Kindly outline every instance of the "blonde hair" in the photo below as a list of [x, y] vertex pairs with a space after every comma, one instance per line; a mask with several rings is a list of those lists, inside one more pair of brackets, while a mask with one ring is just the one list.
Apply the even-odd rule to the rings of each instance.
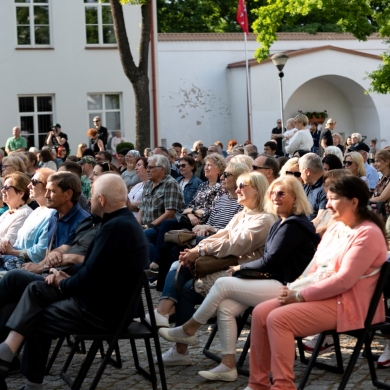
[[241, 154], [233, 156], [230, 161], [232, 163], [241, 163], [246, 164], [249, 168], [250, 171], [254, 162], [254, 160], [249, 156], [244, 154]]
[[342, 144], [343, 142], [343, 140], [340, 134], [335, 132], [331, 134], [333, 135], [332, 136], [333, 138], [337, 137], [339, 141], [339, 144]]
[[84, 143], [82, 143], [78, 145], [77, 153], [76, 156], [81, 159], [83, 156], [83, 152], [81, 151], [82, 147], [86, 147], [88, 146]]
[[366, 176], [366, 169], [364, 165], [364, 160], [360, 153], [356, 152], [348, 152], [350, 153], [346, 153], [344, 157], [350, 156], [352, 160], [352, 161], [356, 163], [358, 167], [357, 172], [357, 176], [359, 177]]
[[292, 176], [286, 175], [279, 178], [272, 182], [267, 192], [266, 196], [265, 211], [270, 212], [268, 213], [276, 214], [275, 208], [271, 198], [271, 193], [274, 189], [278, 185], [282, 186], [286, 192], [290, 193], [295, 198], [295, 202], [291, 211], [291, 214], [298, 215], [308, 215], [312, 213], [312, 208], [303, 189], [302, 184]]
[[298, 167], [299, 170], [299, 162], [298, 164], [299, 158], [297, 157], [293, 157], [286, 161], [286, 162], [282, 167], [280, 171], [279, 176], [286, 176], [286, 171], [290, 171], [292, 167]]
[[213, 153], [205, 157], [204, 161], [206, 162], [209, 161], [213, 162], [216, 166], [219, 172], [219, 175], [222, 174], [222, 173], [226, 166], [226, 162], [224, 158], [220, 155], [216, 153]]
[[326, 129], [327, 127], [328, 129], [329, 125], [333, 124], [337, 124], [337, 123], [334, 119], [330, 117], [330, 119], [329, 117], [325, 126]]
[[6, 165], [10, 165], [17, 171], [25, 173], [26, 171], [25, 158], [21, 157], [19, 153], [15, 153], [3, 158], [3, 166]]
[[343, 164], [343, 159], [344, 161], [343, 155], [340, 148], [336, 146], [327, 146], [324, 150], [324, 156], [332, 154], [338, 157], [342, 164]]
[[309, 121], [308, 117], [304, 114], [300, 113], [301, 114], [296, 115], [294, 119], [296, 119], [294, 120], [300, 123], [302, 123], [303, 126], [307, 126], [309, 122]]
[[193, 147], [193, 151], [197, 151], [200, 146], [198, 145], [203, 145], [203, 141], [199, 140], [198, 140], [194, 142]]
[[264, 211], [264, 203], [267, 190], [269, 186], [268, 180], [263, 174], [256, 172], [249, 172], [239, 176], [237, 179], [237, 184], [242, 183], [249, 185], [253, 187], [257, 190], [257, 195], [255, 201], [255, 208], [262, 212]]
[[379, 150], [375, 155], [375, 158], [380, 160], [385, 163], [390, 167], [390, 151], [386, 149], [381, 149], [383, 150]]
[[249, 167], [245, 164], [244, 163], [234, 162], [230, 161], [226, 167], [225, 170], [227, 170], [232, 174], [236, 181], [240, 175], [241, 175], [250, 171]]

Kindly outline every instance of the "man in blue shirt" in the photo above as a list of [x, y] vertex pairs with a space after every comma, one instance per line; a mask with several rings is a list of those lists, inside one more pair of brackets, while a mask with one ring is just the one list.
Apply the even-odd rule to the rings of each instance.
[[[47, 207], [56, 209], [56, 213], [50, 219], [48, 227], [48, 248], [47, 252], [58, 247], [67, 242], [69, 236], [73, 232], [80, 221], [90, 216], [90, 214], [81, 208], [78, 201], [81, 193], [81, 181], [77, 176], [69, 172], [56, 172], [49, 176], [46, 188]], [[45, 265], [44, 261], [38, 264], [32, 263], [25, 263], [22, 268], [34, 273], [42, 273]]]
[[299, 169], [301, 173], [302, 180], [304, 181], [304, 190], [313, 209], [313, 212], [309, 218], [312, 222], [313, 218], [319, 217], [326, 208], [327, 201], [325, 192], [323, 189], [323, 180], [324, 170], [321, 159], [316, 153], [307, 153], [299, 159]]

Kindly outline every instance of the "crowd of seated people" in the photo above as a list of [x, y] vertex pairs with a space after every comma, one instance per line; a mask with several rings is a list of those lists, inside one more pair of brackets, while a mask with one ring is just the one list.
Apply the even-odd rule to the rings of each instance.
[[[164, 364], [168, 366], [192, 364], [188, 346], [196, 342], [196, 331], [212, 317], [217, 317], [222, 353], [222, 363], [210, 371], [200, 371], [198, 375], [209, 380], [235, 381], [238, 375], [235, 366], [237, 330], [236, 317], [253, 306], [249, 390], [269, 385], [269, 372], [273, 373], [274, 389], [294, 389], [292, 336], [313, 336], [328, 328], [343, 330], [360, 328], [364, 319], [361, 315], [367, 307], [390, 243], [390, 152], [387, 148], [373, 152], [358, 133], [352, 135], [344, 150], [340, 133], [332, 133], [337, 123], [330, 117], [323, 135], [316, 129], [319, 147], [314, 150], [307, 116], [300, 114], [288, 121], [288, 132], [274, 131], [260, 155], [249, 140], [243, 144], [231, 139], [225, 152], [221, 141], [206, 147], [198, 140], [191, 149], [175, 141], [170, 149], [162, 146], [147, 150], [145, 157], [137, 150], [121, 149], [113, 159], [97, 133], [90, 131], [92, 150], [82, 143], [76, 156], [68, 156], [62, 144], [53, 152], [49, 145], [41, 150], [11, 152], [2, 159], [0, 212], [0, 381], [17, 363], [16, 353], [24, 342], [28, 347], [22, 358], [21, 370], [31, 385], [41, 388], [44, 372], [41, 362], [30, 361], [41, 336], [44, 357], [53, 338], [91, 327], [92, 332], [110, 328], [108, 316], [113, 316], [117, 322], [125, 306], [124, 298], [117, 300], [113, 293], [94, 297], [100, 278], [113, 286], [117, 286], [116, 275], [107, 262], [113, 255], [123, 263], [129, 256], [135, 259], [132, 264], [125, 264], [135, 281], [143, 270], [149, 270], [151, 288], [157, 288], [161, 295], [154, 313], [162, 337], [175, 343], [162, 355]], [[193, 271], [195, 261], [209, 255], [216, 263], [231, 256], [236, 259], [234, 265], [194, 280]], [[194, 237], [186, 247], [164, 242], [166, 233], [180, 229], [194, 232]], [[390, 367], [390, 335], [384, 335], [387, 344], [378, 364]], [[245, 269], [268, 275], [266, 280], [247, 280], [240, 276]], [[306, 272], [313, 276], [311, 284], [298, 287], [294, 283]], [[75, 300], [94, 317], [84, 318], [71, 303]], [[39, 321], [25, 322], [26, 315], [38, 316], [35, 304], [45, 313]], [[341, 295], [346, 310], [336, 311], [334, 303]], [[305, 341], [305, 350], [310, 353], [316, 341], [316, 337]], [[41, 291], [44, 302], [32, 302], [35, 289]], [[357, 302], [364, 310], [348, 314], [348, 308]], [[332, 350], [333, 341], [326, 338], [321, 352]], [[329, 268], [325, 277], [315, 279], [323, 264]], [[54, 325], [68, 314], [72, 320], [63, 325]], [[378, 308], [375, 321], [383, 320], [383, 308]], [[169, 328], [173, 312], [177, 327]], [[48, 140], [54, 142], [57, 132]], [[289, 142], [283, 152], [283, 141]]]

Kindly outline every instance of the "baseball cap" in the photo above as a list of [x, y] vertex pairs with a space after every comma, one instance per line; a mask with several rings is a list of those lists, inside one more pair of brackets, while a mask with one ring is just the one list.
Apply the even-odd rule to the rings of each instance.
[[88, 163], [93, 165], [94, 167], [96, 164], [96, 163], [95, 159], [91, 156], [86, 156], [82, 157], [80, 161], [78, 163], [79, 165], [83, 165], [84, 163]]
[[363, 142], [359, 142], [348, 149], [351, 151], [364, 151], [368, 153], [370, 150], [369, 146]]
[[52, 127], [56, 127], [61, 128], [61, 125], [57, 123], [56, 123], [52, 125], [54, 126]]

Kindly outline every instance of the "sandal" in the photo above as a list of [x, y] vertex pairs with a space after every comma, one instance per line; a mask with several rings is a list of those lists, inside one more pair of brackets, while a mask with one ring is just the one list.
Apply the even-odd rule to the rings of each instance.
[[156, 266], [150, 266], [150, 268], [149, 269], [151, 273], [158, 274], [159, 272], [159, 265], [154, 265]]

